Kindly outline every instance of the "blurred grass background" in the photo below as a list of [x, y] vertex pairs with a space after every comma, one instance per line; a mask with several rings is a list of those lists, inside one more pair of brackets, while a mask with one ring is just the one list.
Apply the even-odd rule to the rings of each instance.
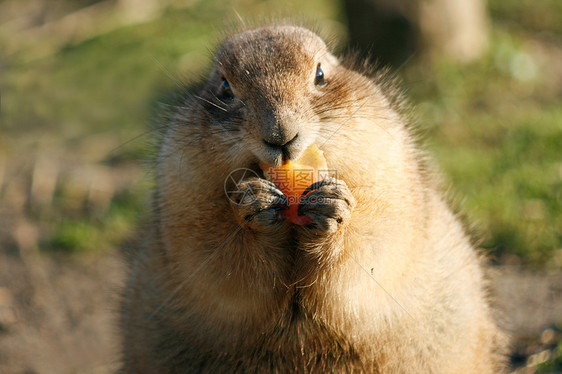
[[[176, 87], [177, 81], [196, 79], [208, 70], [212, 51], [224, 28], [238, 18], [251, 19], [264, 14], [294, 14], [314, 21], [344, 44], [347, 36], [342, 4], [336, 0], [288, 1], [284, 2], [249, 0], [209, 1], [186, 0], [168, 1], [156, 8], [145, 8], [132, 1], [57, 0], [52, 2], [0, 0], [0, 80], [1, 98], [0, 131], [0, 218], [11, 236], [12, 245], [24, 250], [61, 251], [72, 253], [104, 251], [119, 246], [146, 212], [151, 177], [142, 163], [152, 151], [150, 128], [159, 106]], [[414, 115], [425, 133], [428, 147], [435, 156], [455, 197], [455, 202], [482, 241], [481, 246], [491, 251], [498, 261], [519, 262], [535, 267], [559, 270], [562, 266], [562, 4], [559, 0], [524, 1], [516, 0], [490, 0], [488, 4], [491, 20], [491, 44], [488, 52], [478, 61], [464, 66], [443, 59], [427, 65], [414, 56], [398, 72], [416, 109]]]

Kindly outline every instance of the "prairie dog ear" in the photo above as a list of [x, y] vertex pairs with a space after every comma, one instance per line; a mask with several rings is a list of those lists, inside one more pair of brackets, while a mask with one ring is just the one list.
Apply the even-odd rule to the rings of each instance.
[[329, 63], [329, 64], [334, 65], [338, 65], [339, 63], [339, 59], [332, 54], [333, 53], [328, 52], [324, 57]]

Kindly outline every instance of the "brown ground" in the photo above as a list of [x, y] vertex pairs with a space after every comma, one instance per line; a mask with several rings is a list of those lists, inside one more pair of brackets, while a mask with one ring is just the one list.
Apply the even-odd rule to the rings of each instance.
[[117, 297], [123, 274], [123, 265], [116, 255], [111, 254], [73, 258], [59, 256], [40, 256], [30, 253], [23, 257], [2, 248], [0, 252], [0, 374], [23, 374], [110, 373], [115, 371], [117, 359], [118, 341], [116, 333]]
[[[7, 243], [0, 251], [0, 374], [21, 374], [110, 373], [116, 369], [118, 338], [116, 331], [116, 310], [118, 289], [123, 280], [124, 266], [116, 253], [70, 257], [59, 255], [39, 255], [31, 250], [24, 254]], [[513, 359], [518, 365], [539, 360], [549, 353], [540, 353], [553, 346], [555, 340], [560, 338], [560, 332], [554, 323], [562, 321], [562, 274], [539, 274], [504, 265], [497, 268], [493, 277], [499, 306], [506, 312], [506, 325], [516, 338]]]

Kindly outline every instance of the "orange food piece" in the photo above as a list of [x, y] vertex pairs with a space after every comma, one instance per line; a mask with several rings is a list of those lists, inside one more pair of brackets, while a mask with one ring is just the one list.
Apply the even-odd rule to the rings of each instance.
[[288, 161], [279, 167], [272, 166], [260, 163], [260, 166], [264, 172], [266, 178], [273, 182], [285, 195], [289, 204], [288, 208], [281, 213], [285, 218], [294, 223], [300, 225], [306, 225], [311, 223], [311, 219], [306, 216], [299, 216], [297, 212], [303, 193], [309, 186], [321, 180], [326, 176], [327, 170], [327, 164], [322, 152], [317, 146], [313, 144], [306, 149], [301, 157], [295, 161]]

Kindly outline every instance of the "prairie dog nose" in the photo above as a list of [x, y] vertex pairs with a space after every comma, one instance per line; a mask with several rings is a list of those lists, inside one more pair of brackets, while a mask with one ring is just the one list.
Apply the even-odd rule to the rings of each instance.
[[284, 147], [289, 145], [297, 139], [298, 135], [298, 133], [292, 137], [288, 139], [288, 137], [275, 136], [265, 137], [262, 141], [268, 146], [274, 148], [279, 148]]

